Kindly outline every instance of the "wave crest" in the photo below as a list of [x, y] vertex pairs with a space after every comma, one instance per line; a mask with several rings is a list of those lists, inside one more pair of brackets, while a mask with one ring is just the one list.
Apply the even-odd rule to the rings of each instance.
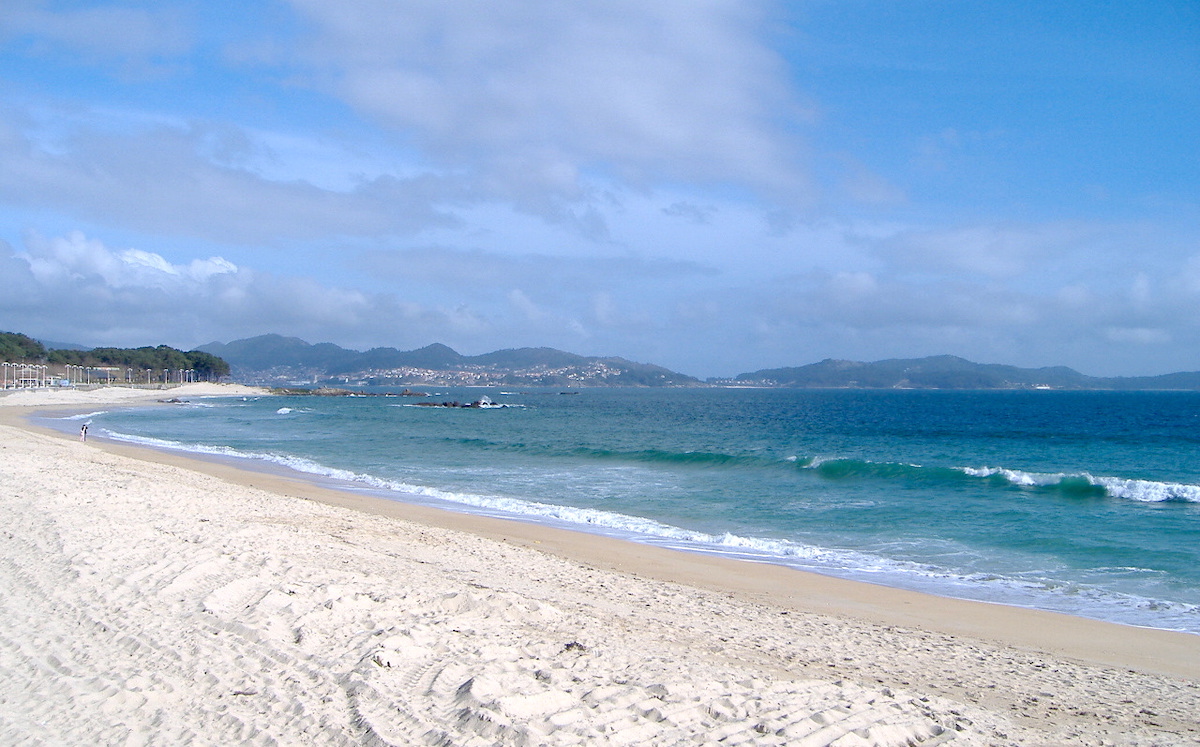
[[68, 421], [90, 420], [90, 419], [109, 413], [105, 410], [102, 410], [88, 413], [75, 414], [58, 418], [58, 419]]
[[996, 485], [1050, 491], [1073, 497], [1105, 497], [1149, 503], [1175, 502], [1200, 503], [1200, 485], [1107, 476], [1095, 476], [1087, 472], [1040, 473], [997, 467], [928, 467], [917, 464], [896, 462], [877, 462], [853, 458], [811, 457], [806, 458], [793, 456], [787, 460], [798, 468], [814, 472], [824, 478], [833, 480], [868, 479], [895, 480], [918, 480], [932, 483], [959, 481], [972, 478], [988, 480]]
[[997, 478], [1008, 484], [1023, 487], [1054, 489], [1072, 495], [1092, 495], [1126, 499], [1142, 502], [1179, 502], [1200, 503], [1200, 486], [1189, 484], [1114, 477], [1097, 477], [1085, 472], [1077, 473], [1038, 473], [991, 467], [978, 468], [960, 468], [963, 473], [973, 477], [992, 479]]

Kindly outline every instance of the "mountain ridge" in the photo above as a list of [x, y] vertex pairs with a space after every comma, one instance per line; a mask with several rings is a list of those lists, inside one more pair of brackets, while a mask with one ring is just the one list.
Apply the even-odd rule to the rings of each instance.
[[331, 343], [310, 344], [298, 338], [269, 334], [225, 343], [211, 342], [197, 349], [221, 357], [230, 363], [235, 379], [251, 382], [281, 382], [286, 380], [305, 379], [315, 383], [340, 379], [383, 384], [479, 384], [642, 386], [703, 386], [699, 379], [652, 364], [638, 363], [618, 357], [585, 356], [545, 347], [504, 349], [474, 356], [465, 356], [440, 342], [407, 352], [390, 347], [378, 347], [363, 351], [350, 350]]
[[377, 347], [364, 351], [349, 350], [332, 343], [311, 344], [299, 338], [269, 334], [225, 343], [213, 342], [196, 348], [229, 361], [235, 379], [249, 383], [366, 383], [398, 385], [413, 384], [493, 384], [559, 386], [753, 386], [781, 388], [937, 389], [1185, 390], [1200, 390], [1200, 372], [1180, 372], [1151, 376], [1123, 377], [1093, 377], [1064, 366], [1025, 368], [1004, 364], [980, 364], [951, 354], [870, 362], [830, 359], [800, 366], [771, 368], [739, 374], [731, 379], [712, 379], [705, 381], [652, 364], [638, 363], [619, 357], [586, 356], [546, 347], [507, 348], [478, 355], [464, 355], [439, 342], [405, 352], [393, 347]]
[[790, 388], [935, 389], [1026, 389], [1133, 390], [1138, 389], [1161, 390], [1200, 390], [1200, 372], [1182, 372], [1140, 377], [1092, 377], [1065, 366], [1026, 368], [1003, 364], [980, 364], [952, 355], [906, 359], [892, 359], [870, 362], [829, 359], [801, 366], [774, 368], [739, 374], [733, 381], [744, 384]]

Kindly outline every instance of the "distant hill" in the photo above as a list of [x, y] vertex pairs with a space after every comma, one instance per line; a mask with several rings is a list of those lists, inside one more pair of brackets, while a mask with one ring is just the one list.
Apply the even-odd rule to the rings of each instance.
[[[331, 369], [331, 373], [343, 373], [358, 370], [407, 366], [435, 370], [448, 370], [463, 365], [466, 358], [449, 347], [439, 343], [435, 343], [422, 348], [410, 351], [402, 351], [389, 347], [373, 348], [357, 356], [347, 355], [335, 368]], [[349, 353], [353, 351], [343, 351]]]
[[1169, 374], [1151, 377], [1090, 377], [1067, 367], [1025, 368], [996, 364], [979, 364], [958, 357], [945, 355], [914, 359], [893, 359], [867, 363], [829, 359], [805, 366], [768, 369], [737, 375], [738, 383], [800, 388], [1012, 389], [1033, 388], [1131, 390], [1200, 390], [1200, 372]]
[[199, 350], [220, 356], [227, 361], [235, 372], [240, 369], [263, 370], [281, 366], [290, 366], [306, 368], [327, 366], [338, 360], [344, 351], [336, 345], [328, 344], [314, 346], [298, 338], [275, 335], [265, 335], [260, 337], [237, 340], [227, 344], [215, 342], [200, 346]]
[[329, 343], [311, 344], [298, 338], [271, 334], [224, 343], [214, 342], [198, 348], [230, 362], [235, 380], [263, 384], [332, 383], [345, 384], [414, 385], [499, 384], [537, 386], [700, 386], [699, 380], [659, 366], [639, 363], [616, 357], [587, 357], [550, 348], [526, 348], [501, 350], [477, 356], [463, 356], [449, 347], [438, 343], [407, 352], [386, 346], [358, 352]]
[[92, 349], [86, 346], [73, 343], [67, 343], [51, 341], [43, 339], [37, 340], [49, 350], [71, 350], [82, 351]]
[[39, 362], [47, 355], [47, 349], [42, 343], [22, 333], [6, 332], [0, 332], [0, 360], [8, 362]]

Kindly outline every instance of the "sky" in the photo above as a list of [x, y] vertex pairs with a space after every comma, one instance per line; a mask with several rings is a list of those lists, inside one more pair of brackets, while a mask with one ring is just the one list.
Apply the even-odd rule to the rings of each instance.
[[1144, 375], [1200, 369], [1200, 5], [1193, 0], [1009, 0], [655, 0], [480, 2], [409, 0], [166, 0], [118, 2], [5, 0], [0, 16], [0, 329], [83, 346], [200, 345], [274, 333], [356, 349], [446, 344], [467, 355], [532, 345], [655, 363], [695, 376], [718, 377], [833, 358], [865, 361], [950, 354], [985, 363], [1072, 367], [1090, 375]]

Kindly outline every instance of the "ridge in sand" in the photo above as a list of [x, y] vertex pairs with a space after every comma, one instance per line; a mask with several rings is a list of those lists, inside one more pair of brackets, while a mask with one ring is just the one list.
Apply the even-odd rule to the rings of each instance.
[[[160, 398], [163, 392], [128, 397], [111, 391], [80, 401], [10, 395], [1, 398], [0, 421], [0, 744], [381, 744], [408, 745], [730, 744], [779, 745], [1179, 745], [1200, 743], [1200, 636], [1127, 628], [1057, 615], [941, 599], [499, 520], [464, 516], [327, 490], [308, 483], [118, 445], [62, 438], [22, 423], [29, 407], [85, 407]], [[184, 386], [166, 396], [203, 396]]]

